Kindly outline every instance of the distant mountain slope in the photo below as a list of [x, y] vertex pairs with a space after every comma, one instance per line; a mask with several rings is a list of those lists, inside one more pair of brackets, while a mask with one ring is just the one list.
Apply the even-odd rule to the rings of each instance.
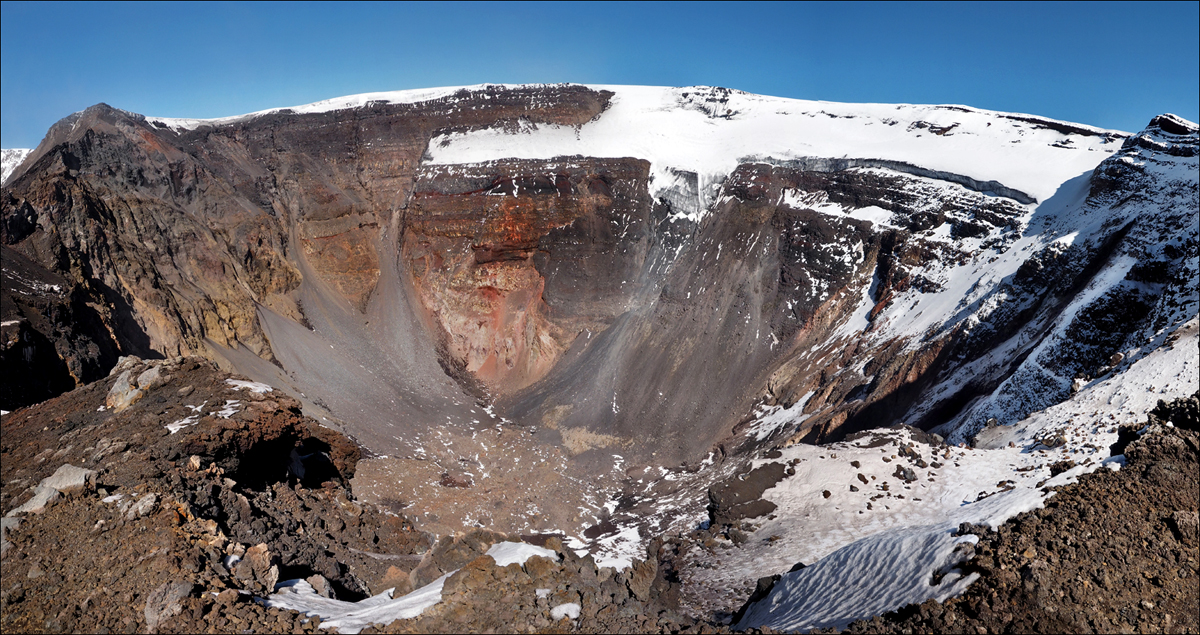
[[6, 182], [23, 160], [28, 156], [32, 149], [4, 149], [0, 151], [0, 183]]

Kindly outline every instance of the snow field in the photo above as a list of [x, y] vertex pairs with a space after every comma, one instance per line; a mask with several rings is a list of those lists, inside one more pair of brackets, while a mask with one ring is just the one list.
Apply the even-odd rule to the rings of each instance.
[[[432, 164], [478, 163], [506, 158], [541, 159], [579, 155], [598, 157], [636, 157], [650, 160], [656, 198], [683, 172], [698, 174], [699, 210], [708, 209], [721, 182], [741, 163], [751, 160], [785, 160], [812, 157], [839, 157], [884, 159], [916, 164], [929, 169], [964, 174], [981, 181], [994, 180], [1043, 200], [1053, 194], [1059, 184], [1092, 168], [1117, 149], [1123, 133], [1093, 129], [1094, 135], [1069, 135], [999, 113], [956, 106], [925, 106], [878, 104], [846, 104], [777, 98], [704, 87], [674, 88], [631, 86], [590, 86], [615, 92], [610, 108], [583, 127], [540, 126], [513, 133], [495, 129], [448, 134], [429, 143]], [[726, 99], [717, 113], [711, 104]]]
[[967, 559], [969, 551], [959, 548], [966, 543], [952, 535], [953, 527], [947, 526], [907, 528], [873, 536], [853, 543], [806, 569], [784, 575], [766, 601], [755, 604], [735, 627], [743, 629], [769, 624], [775, 628], [801, 631], [819, 627], [843, 628], [852, 621], [847, 615], [862, 616], [878, 615], [903, 605], [921, 602], [931, 597], [941, 601], [962, 593], [979, 574], [962, 575], [954, 567]]

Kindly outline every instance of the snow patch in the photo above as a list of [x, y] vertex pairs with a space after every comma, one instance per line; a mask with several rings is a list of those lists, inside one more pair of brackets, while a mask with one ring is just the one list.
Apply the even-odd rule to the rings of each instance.
[[574, 620], [579, 618], [581, 611], [581, 605], [577, 603], [564, 603], [556, 606], [551, 609], [550, 616], [552, 620], [561, 620], [565, 618]]
[[645, 554], [645, 548], [637, 526], [623, 527], [619, 532], [596, 541], [595, 550], [593, 556], [598, 567], [611, 567], [617, 570], [621, 570], [631, 567], [634, 559]]
[[225, 405], [219, 410], [212, 413], [215, 416], [228, 419], [231, 416], [239, 411], [240, 402], [237, 400], [226, 400]]
[[497, 566], [507, 566], [511, 564], [523, 565], [530, 557], [540, 556], [557, 561], [557, 554], [553, 550], [522, 542], [503, 542], [494, 544], [486, 553], [496, 561]]
[[321, 628], [334, 629], [341, 633], [355, 634], [373, 624], [388, 624], [397, 619], [409, 619], [417, 617], [426, 609], [439, 603], [445, 582], [451, 574], [446, 574], [429, 584], [399, 598], [392, 598], [394, 589], [390, 588], [376, 595], [358, 602], [350, 602], [324, 597], [318, 594], [308, 582], [301, 579], [285, 581], [276, 585], [275, 593], [267, 598], [255, 600], [268, 607], [283, 608], [301, 612], [308, 616], [321, 616]]
[[0, 184], [6, 183], [9, 178], [32, 151], [32, 149], [13, 148], [0, 150]]
[[786, 408], [778, 405], [772, 406], [761, 406], [755, 415], [756, 419], [752, 423], [749, 429], [749, 433], [754, 435], [757, 441], [762, 441], [773, 435], [779, 430], [787, 426], [799, 426], [812, 415], [802, 413], [804, 408], [815, 392], [809, 391], [790, 407]]
[[174, 434], [186, 428], [197, 424], [200, 416], [198, 413], [175, 421], [172, 423], [164, 426], [169, 430], [170, 434]]
[[227, 379], [226, 384], [230, 385], [236, 390], [246, 389], [254, 393], [262, 394], [274, 390], [268, 385], [263, 383], [243, 380]]
[[[276, 585], [275, 593], [266, 598], [255, 598], [260, 603], [269, 607], [283, 608], [301, 612], [308, 616], [321, 616], [321, 628], [335, 629], [342, 633], [356, 633], [373, 624], [385, 625], [400, 619], [411, 619], [421, 615], [424, 610], [439, 603], [446, 580], [458, 570], [455, 570], [440, 577], [429, 584], [399, 598], [392, 598], [394, 589], [388, 589], [376, 595], [358, 602], [349, 602], [320, 596], [307, 581], [301, 579], [285, 581]], [[492, 545], [486, 553], [494, 559], [499, 567], [514, 564], [522, 565], [534, 555], [557, 559], [557, 554], [551, 550], [526, 543], [503, 542]]]

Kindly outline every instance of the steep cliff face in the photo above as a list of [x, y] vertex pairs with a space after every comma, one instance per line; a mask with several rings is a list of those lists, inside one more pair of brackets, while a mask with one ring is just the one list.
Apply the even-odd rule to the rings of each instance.
[[[857, 106], [767, 98], [723, 90], [563, 86], [454, 89], [373, 95], [211, 121], [157, 120], [99, 105], [59, 122], [3, 188], [5, 373], [50, 378], [25, 403], [99, 376], [124, 353], [147, 357], [201, 354], [293, 394], [313, 414], [344, 429], [377, 454], [420, 456], [444, 425], [467, 433], [495, 415], [525, 425], [545, 442], [559, 444], [586, 469], [611, 469], [614, 454], [644, 463], [697, 463], [716, 445], [727, 451], [774, 437], [813, 441], [900, 421], [969, 432], [990, 418], [1017, 418], [1068, 397], [1073, 379], [1087, 377], [1151, 325], [1160, 335], [1194, 314], [1195, 225], [1195, 141], [1194, 125], [1167, 117], [1136, 137], [1058, 122], [957, 107]], [[10, 293], [7, 279], [18, 274], [54, 292]]]
[[545, 376], [583, 330], [602, 330], [624, 311], [624, 282], [640, 273], [653, 235], [650, 200], [647, 195], [648, 163], [638, 160], [583, 159], [558, 163], [514, 161], [485, 166], [432, 167], [421, 171], [406, 212], [402, 253], [424, 308], [436, 317], [449, 359], [495, 394], [506, 394], [526, 387]]

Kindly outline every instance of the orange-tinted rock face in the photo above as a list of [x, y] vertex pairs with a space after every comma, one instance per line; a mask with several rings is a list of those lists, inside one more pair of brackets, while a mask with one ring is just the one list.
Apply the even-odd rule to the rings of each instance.
[[406, 237], [405, 256], [411, 266], [423, 306], [434, 315], [448, 338], [448, 350], [455, 359], [492, 389], [519, 387], [539, 378], [563, 349], [546, 317], [546, 308], [541, 298], [544, 281], [528, 260], [476, 263], [470, 239], [424, 238], [414, 234]]
[[621, 179], [626, 186], [644, 193], [648, 165], [643, 162], [590, 160], [558, 166], [517, 162], [489, 166], [426, 170], [421, 176], [406, 213], [402, 256], [413, 276], [423, 305], [438, 321], [447, 339], [447, 348], [454, 360], [495, 392], [506, 393], [524, 388], [546, 375], [577, 336], [581, 325], [593, 325], [609, 317], [603, 312], [589, 315], [573, 306], [556, 312], [544, 300], [546, 280], [534, 257], [539, 254], [543, 260], [560, 255], [558, 230], [585, 227], [614, 212], [614, 201], [606, 180]]

